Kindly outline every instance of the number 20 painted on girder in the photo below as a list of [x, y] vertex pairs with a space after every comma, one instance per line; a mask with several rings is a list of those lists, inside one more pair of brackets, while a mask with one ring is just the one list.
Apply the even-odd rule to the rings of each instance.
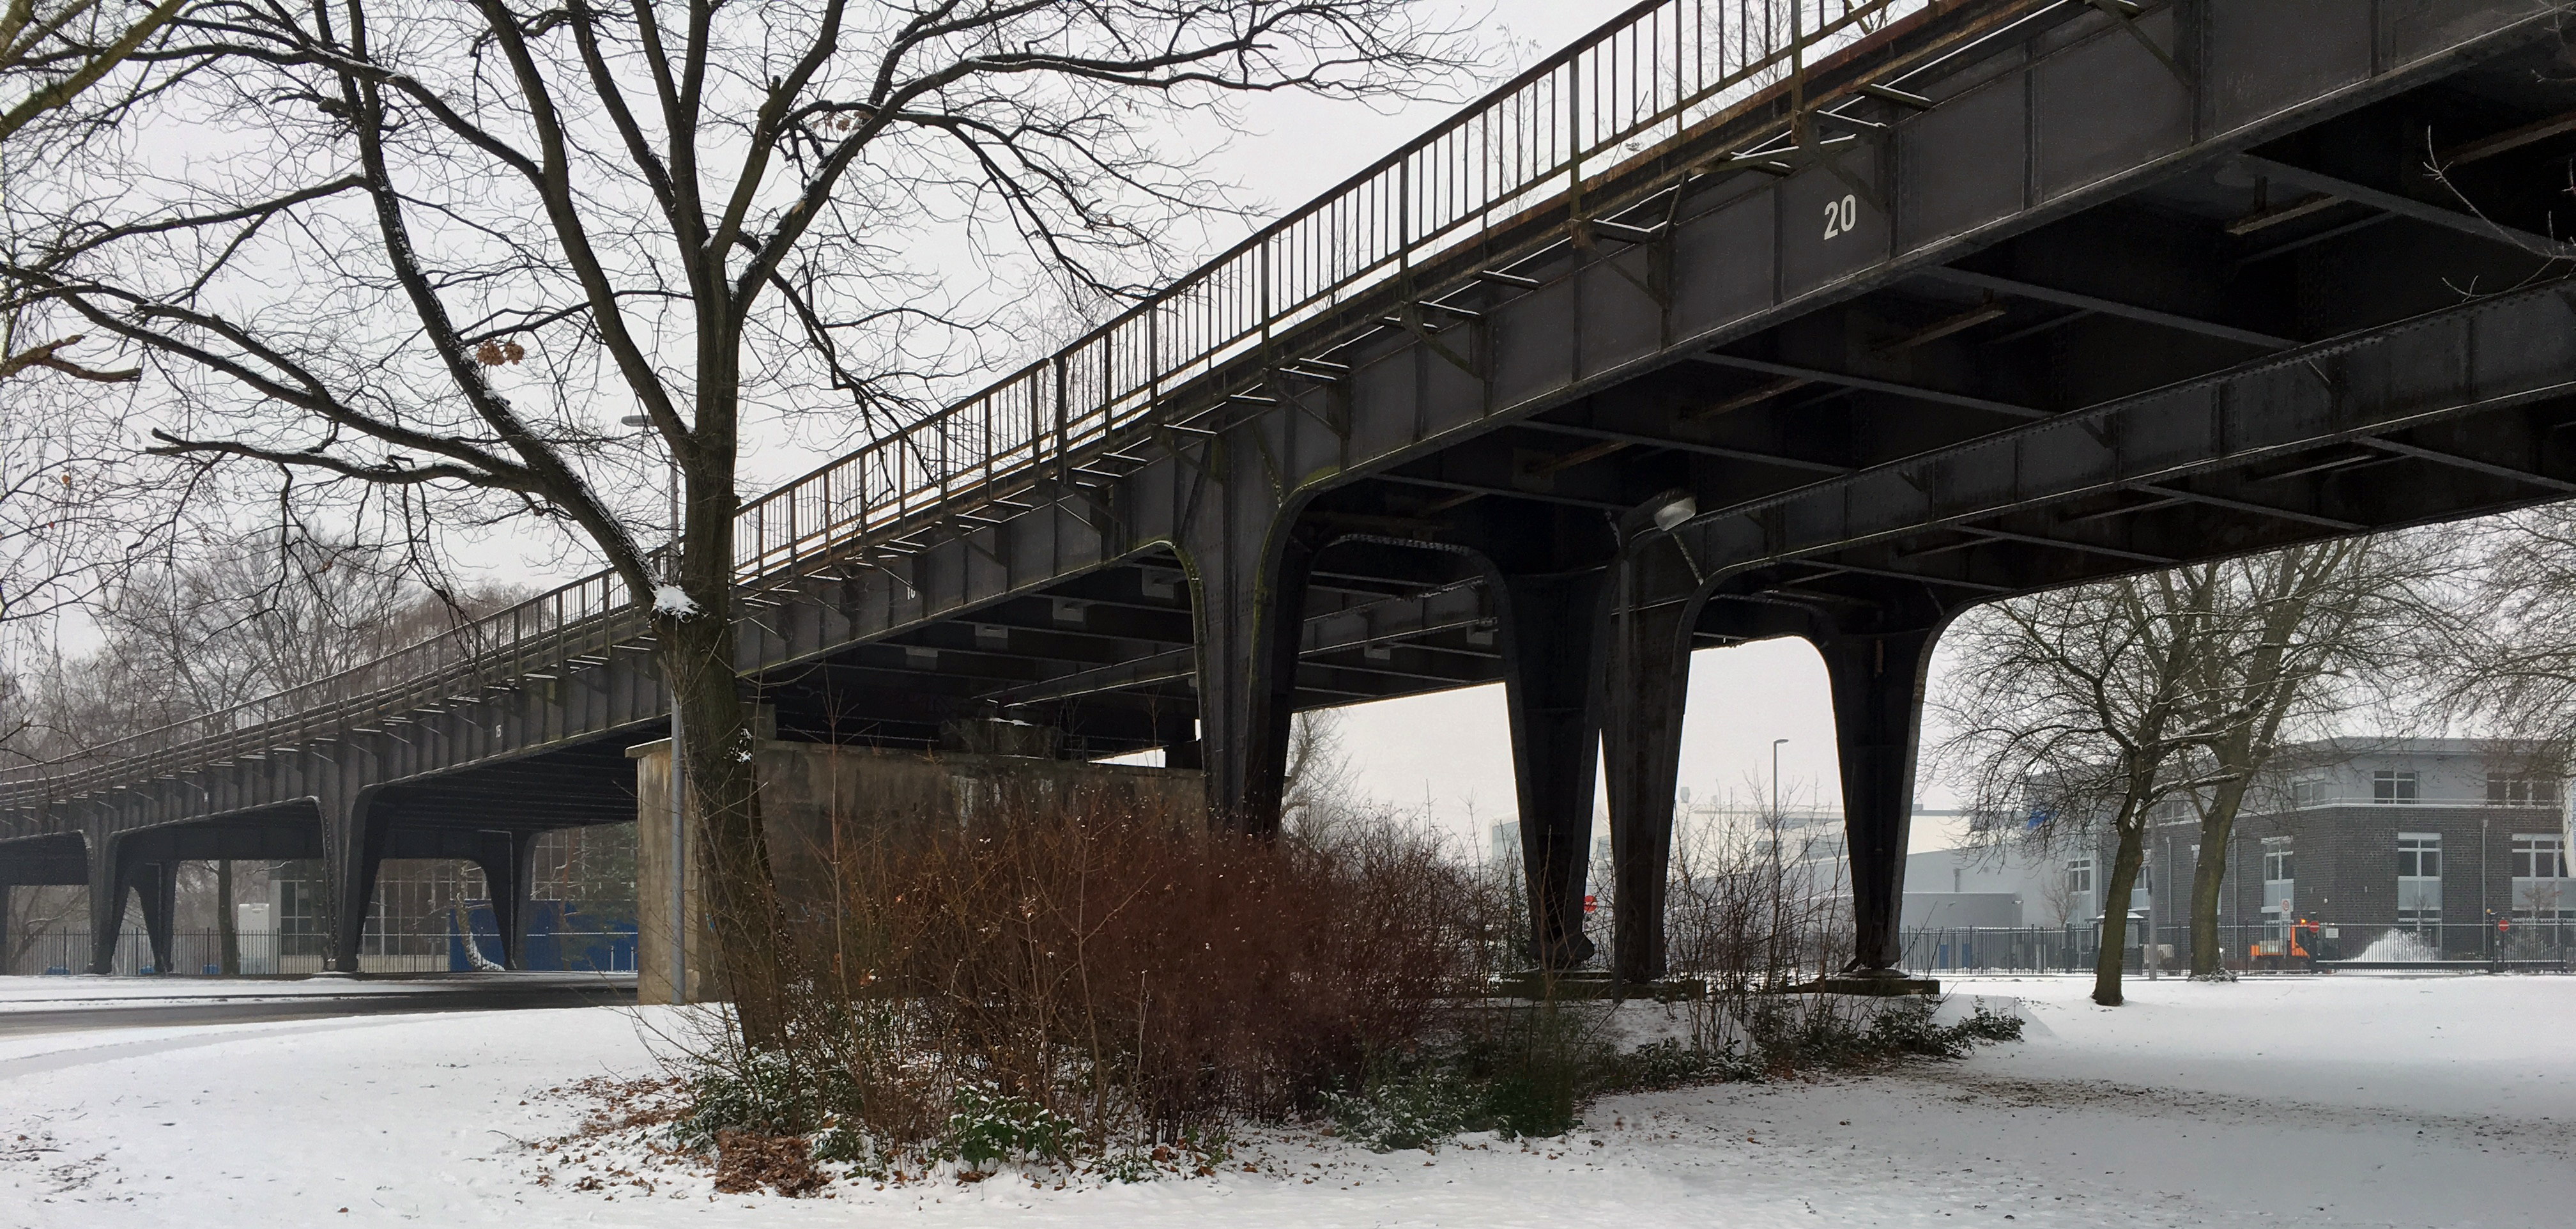
[[1852, 231], [1856, 226], [1858, 211], [1856, 195], [1847, 194], [1838, 201], [1828, 200], [1823, 207], [1825, 223], [1823, 234], [1824, 240], [1831, 240], [1842, 234]]

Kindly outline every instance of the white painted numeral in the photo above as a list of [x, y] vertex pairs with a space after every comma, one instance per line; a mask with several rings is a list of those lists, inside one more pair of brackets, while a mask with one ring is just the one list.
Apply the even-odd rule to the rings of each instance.
[[1822, 238], [1828, 241], [1855, 228], [1858, 209], [1856, 196], [1848, 194], [1838, 201], [1827, 201], [1824, 206], [1825, 226]]

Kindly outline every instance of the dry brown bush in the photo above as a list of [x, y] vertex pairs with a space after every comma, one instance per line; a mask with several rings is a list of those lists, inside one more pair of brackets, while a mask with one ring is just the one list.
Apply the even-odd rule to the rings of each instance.
[[1455, 996], [1475, 985], [1492, 944], [1491, 893], [1426, 835], [1385, 824], [1341, 825], [1331, 837], [1304, 841], [1235, 835], [1133, 797], [1078, 792], [993, 801], [962, 825], [871, 818], [867, 829], [838, 825], [823, 856], [829, 896], [793, 922], [800, 966], [812, 971], [792, 996], [789, 1054], [737, 1058], [773, 1066], [743, 1079], [800, 1103], [757, 1115], [770, 1131], [854, 1131], [825, 1150], [852, 1159], [892, 1159], [924, 1149], [959, 1149], [960, 1110], [998, 1117], [1009, 1150], [1055, 1156], [1180, 1137], [1192, 1127], [1231, 1117], [1276, 1118], [1310, 1106], [1321, 1091], [1360, 1079], [1373, 1055], [1412, 1047]]

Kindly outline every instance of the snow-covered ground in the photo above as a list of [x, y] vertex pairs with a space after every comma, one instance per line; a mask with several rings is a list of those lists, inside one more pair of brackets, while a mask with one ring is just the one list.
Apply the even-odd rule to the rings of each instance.
[[1596, 1105], [1586, 1131], [1537, 1147], [1487, 1140], [1381, 1157], [1296, 1132], [1252, 1138], [1217, 1177], [1064, 1189], [1001, 1177], [976, 1185], [839, 1183], [830, 1199], [715, 1195], [706, 1176], [582, 1148], [544, 1154], [528, 1144], [574, 1131], [585, 1102], [544, 1092], [586, 1077], [649, 1072], [648, 1034], [671, 1023], [663, 1008], [468, 1013], [0, 1038], [0, 1226], [585, 1223], [638, 1226], [763, 1224], [1165, 1226], [1867, 1225], [2565, 1225], [2576, 1222], [2576, 1065], [2568, 1061], [2576, 978], [2372, 975], [2214, 984], [2132, 982], [2129, 1007], [2096, 1009], [2078, 978], [1971, 979], [1957, 990], [2023, 998], [2032, 1038], [1892, 1075], [1622, 1096]]

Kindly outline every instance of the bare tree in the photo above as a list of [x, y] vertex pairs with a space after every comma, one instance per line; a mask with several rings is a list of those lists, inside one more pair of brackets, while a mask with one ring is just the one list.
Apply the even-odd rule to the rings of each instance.
[[[14, 136], [65, 109], [163, 31], [188, 0], [162, 0], [147, 7], [104, 0], [6, 0], [0, 15], [0, 149]], [[80, 334], [34, 342], [20, 336], [18, 314], [13, 303], [0, 342], [0, 383], [27, 370], [42, 370], [100, 383], [130, 382], [141, 375], [137, 369], [102, 370], [83, 365], [64, 353], [85, 340]]]
[[31, 734], [17, 750], [28, 759], [55, 762], [73, 759], [122, 737], [189, 719], [230, 712], [251, 720], [273, 715], [243, 705], [334, 674], [435, 633], [452, 622], [505, 606], [520, 594], [497, 586], [441, 594], [409, 580], [407, 558], [384, 546], [314, 537], [289, 528], [191, 541], [185, 554], [151, 559], [132, 568], [100, 597], [87, 617], [102, 638], [96, 650], [75, 656], [43, 655], [41, 669], [27, 678], [20, 708]]
[[[52, 229], [49, 243], [6, 271], [19, 294], [58, 304], [143, 357], [176, 414], [158, 434], [165, 451], [210, 462], [253, 459], [334, 483], [390, 484], [438, 500], [443, 519], [535, 514], [605, 561], [648, 617], [681, 711], [710, 864], [722, 962], [755, 1045], [774, 1036], [782, 956], [730, 647], [735, 523], [747, 446], [766, 416], [836, 409], [873, 433], [920, 411], [948, 369], [938, 337], [976, 314], [917, 251], [947, 243], [996, 260], [1020, 252], [1063, 284], [1119, 298], [1153, 281], [1168, 240], [1211, 198], [1153, 147], [1159, 125], [1249, 91], [1300, 90], [1350, 98], [1420, 90], [1449, 63], [1450, 41], [1403, 0], [827, 0], [808, 5], [439, 3], [363, 0], [307, 8], [206, 0], [174, 21], [167, 50], [137, 53], [142, 78], [117, 96], [120, 118], [163, 135], [198, 134], [226, 151], [215, 173], [174, 176], [144, 148], [114, 166], [77, 168], [115, 191], [68, 190]], [[682, 483], [680, 541], [666, 563], [648, 554], [637, 477], [658, 461], [605, 423], [638, 407]]]
[[2478, 565], [2466, 593], [2467, 606], [2477, 616], [2468, 633], [2452, 639], [2455, 650], [2442, 660], [2444, 711], [2510, 741], [2533, 769], [2557, 773], [2576, 760], [2576, 505], [2555, 504], [2495, 518], [2479, 525], [2469, 541]]
[[2217, 565], [2201, 565], [2012, 599], [1972, 612], [1951, 632], [1956, 655], [1946, 713], [1954, 731], [1941, 749], [1973, 798], [1977, 836], [1990, 841], [2018, 839], [2052, 850], [2076, 846], [2092, 854], [2107, 835], [2114, 849], [2109, 877], [2100, 886], [2101, 926], [2093, 999], [2104, 1006], [2120, 1005], [2128, 903], [2142, 865], [2149, 815], [2159, 802], [2190, 786], [2187, 753], [2210, 737], [2209, 696], [2200, 690], [2195, 666], [2207, 650], [2220, 583]]
[[1339, 709], [1318, 709], [1296, 714], [1291, 722], [1281, 807], [1283, 829], [1307, 840], [1323, 840], [1338, 821], [1349, 819], [1353, 808], [1349, 756], [1343, 742], [1345, 716]]
[[2210, 707], [2207, 738], [2197, 752], [2207, 762], [2195, 773], [2206, 787], [2192, 792], [2200, 833], [2189, 907], [2193, 975], [2214, 975], [2221, 961], [2217, 919], [2235, 821], [2248, 796], [2276, 765], [2287, 744], [2285, 733], [2330, 731], [2336, 719], [2367, 705], [2389, 713], [2393, 685], [2420, 673], [2409, 668], [2457, 642], [2466, 622], [2450, 598], [2455, 554], [2441, 535], [2404, 534], [2309, 544], [2217, 565], [2216, 592], [2193, 685]]
[[4, 83], [6, 103], [0, 103], [0, 143], [46, 115], [65, 107], [147, 43], [184, 8], [187, 0], [162, 0], [147, 7], [104, 0], [56, 0], [41, 5], [34, 0], [9, 0], [0, 16], [0, 83]]
[[[142, 509], [114, 470], [124, 451], [120, 394], [107, 386], [134, 383], [142, 373], [135, 367], [101, 368], [73, 357], [84, 336], [47, 329], [54, 321], [11, 290], [0, 289], [0, 387], [9, 388], [10, 405], [0, 416], [0, 672], [33, 624], [75, 608], [112, 582], [121, 564], [148, 545], [156, 515]], [[0, 0], [0, 207], [15, 218], [15, 184], [24, 165], [65, 154], [68, 144], [43, 128], [133, 55], [158, 39], [187, 0], [162, 0], [146, 5], [117, 0]], [[21, 752], [32, 728], [6, 688], [0, 690], [0, 755]], [[12, 258], [18, 247], [12, 226], [0, 241]]]

